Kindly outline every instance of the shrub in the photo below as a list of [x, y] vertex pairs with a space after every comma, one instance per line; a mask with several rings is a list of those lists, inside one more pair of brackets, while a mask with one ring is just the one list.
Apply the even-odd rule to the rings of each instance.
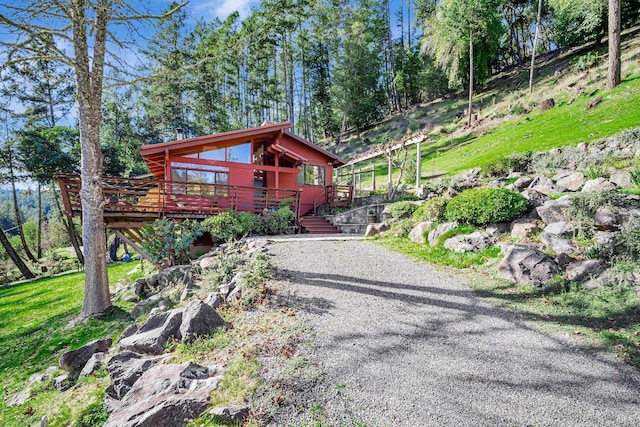
[[282, 234], [293, 221], [295, 218], [295, 214], [289, 205], [284, 205], [275, 210], [268, 209], [264, 209], [262, 213], [255, 218], [254, 229], [253, 231], [258, 234], [269, 235]]
[[398, 219], [410, 217], [415, 210], [416, 210], [418, 206], [410, 201], [399, 201], [388, 206], [387, 211], [393, 218], [398, 218]]
[[146, 225], [141, 232], [143, 239], [141, 245], [143, 249], [152, 259], [154, 263], [159, 264], [167, 263], [171, 265], [188, 261], [188, 256], [187, 252], [195, 239], [202, 234], [203, 230], [199, 223], [187, 220], [182, 222], [163, 218], [155, 220], [152, 224]]
[[630, 217], [628, 221], [623, 224], [619, 233], [613, 240], [611, 247], [613, 259], [620, 260], [634, 262], [640, 262], [640, 218], [634, 217]]
[[224, 252], [217, 256], [215, 262], [211, 267], [206, 269], [203, 274], [204, 288], [208, 291], [217, 291], [219, 286], [230, 282], [243, 265], [247, 262], [247, 258], [245, 255], [238, 253], [230, 253]]
[[412, 228], [414, 227], [415, 223], [412, 219], [404, 219], [392, 223], [390, 229], [383, 233], [383, 237], [388, 238], [407, 237]]
[[272, 275], [273, 267], [269, 258], [263, 254], [257, 254], [250, 258], [248, 262], [243, 265], [240, 270], [244, 280], [244, 286], [242, 290], [241, 304], [246, 308], [260, 302], [267, 293], [266, 282]]
[[445, 219], [445, 211], [449, 198], [440, 196], [442, 197], [436, 197], [428, 200], [419, 206], [413, 213], [413, 218], [417, 221], [423, 222], [426, 221], [443, 222]]
[[484, 176], [495, 177], [500, 177], [509, 175], [512, 172], [528, 172], [531, 166], [533, 157], [533, 152], [529, 151], [522, 153], [518, 153], [508, 156], [499, 158], [485, 165], [482, 170]]
[[212, 238], [225, 241], [236, 240], [246, 236], [254, 227], [255, 220], [253, 214], [246, 212], [238, 212], [231, 210], [227, 210], [214, 216], [209, 217], [203, 221], [203, 226], [210, 234]]
[[602, 206], [614, 206], [621, 203], [622, 194], [607, 189], [606, 191], [597, 191], [582, 193], [577, 193], [572, 197], [571, 204], [564, 212], [565, 218], [574, 225], [575, 234], [578, 239], [588, 239], [593, 235], [594, 221], [594, 216], [597, 209]]
[[447, 204], [445, 211], [445, 217], [450, 221], [457, 221], [477, 225], [484, 225], [496, 222], [509, 221], [518, 217], [527, 210], [528, 206], [527, 200], [519, 194], [504, 188], [477, 188], [464, 191], [457, 196], [451, 199]]

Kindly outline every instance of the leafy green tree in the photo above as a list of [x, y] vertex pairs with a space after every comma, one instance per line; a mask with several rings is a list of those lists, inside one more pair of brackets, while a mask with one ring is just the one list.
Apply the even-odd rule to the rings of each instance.
[[550, 18], [554, 31], [556, 44], [560, 47], [571, 46], [594, 40], [601, 40], [606, 33], [607, 17], [607, 0], [548, 0], [550, 11]]
[[503, 30], [500, 16], [497, 9], [499, 2], [495, 0], [442, 0], [437, 5], [434, 11], [429, 17], [423, 28], [423, 47], [434, 56], [436, 61], [448, 74], [450, 85], [455, 87], [460, 85], [466, 76], [468, 76], [469, 90], [468, 125], [471, 126], [474, 76], [481, 81], [487, 78], [490, 73], [490, 68], [497, 52], [498, 44]]
[[335, 74], [335, 80], [333, 89], [335, 97], [334, 101], [344, 123], [355, 128], [358, 134], [380, 117], [385, 106], [386, 97], [382, 85], [382, 77], [381, 73], [382, 61], [379, 46], [385, 26], [378, 6], [375, 2], [366, 0], [361, 3], [358, 7], [349, 11], [344, 27], [344, 39], [343, 46]]

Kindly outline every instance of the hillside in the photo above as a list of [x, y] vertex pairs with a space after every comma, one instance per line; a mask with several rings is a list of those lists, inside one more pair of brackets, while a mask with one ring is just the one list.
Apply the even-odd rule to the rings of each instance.
[[[479, 166], [503, 156], [528, 151], [537, 151], [576, 144], [610, 136], [626, 128], [640, 126], [640, 29], [636, 28], [623, 35], [623, 82], [612, 91], [606, 91], [607, 60], [606, 47], [590, 44], [564, 51], [556, 51], [537, 60], [538, 76], [535, 80], [533, 94], [528, 92], [528, 68], [511, 69], [495, 76], [482, 89], [477, 89], [473, 100], [478, 119], [469, 129], [462, 113], [467, 105], [467, 99], [456, 97], [435, 100], [390, 117], [360, 135], [346, 135], [339, 144], [330, 144], [328, 148], [356, 164], [356, 170], [370, 170], [372, 163], [376, 168], [377, 188], [387, 181], [387, 158], [383, 155], [371, 160], [356, 162], [361, 155], [380, 149], [382, 144], [411, 140], [421, 135], [425, 137], [422, 147], [422, 179], [428, 179]], [[542, 101], [551, 98], [555, 101], [555, 107], [544, 112], [539, 108]], [[370, 173], [362, 176], [361, 189], [371, 188]], [[602, 103], [586, 111], [586, 106], [596, 97], [603, 97]], [[415, 158], [415, 147], [410, 147], [409, 158]]]

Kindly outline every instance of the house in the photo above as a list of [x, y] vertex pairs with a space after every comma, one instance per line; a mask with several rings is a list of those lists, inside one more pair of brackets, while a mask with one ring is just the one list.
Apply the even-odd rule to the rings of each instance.
[[[146, 178], [127, 178], [103, 177], [103, 190], [105, 199], [104, 214], [106, 225], [137, 242], [142, 240], [138, 229], [160, 217], [183, 219], [202, 219], [228, 209], [255, 212], [278, 207], [283, 203], [288, 203], [296, 214], [296, 221], [305, 215], [316, 213], [319, 207], [349, 206], [353, 193], [351, 186], [337, 186], [332, 183], [333, 168], [345, 164], [344, 160], [290, 132], [290, 122], [272, 123], [267, 121], [258, 127], [143, 146], [139, 150], [151, 173]], [[80, 176], [64, 175], [58, 177], [67, 216], [81, 216]]]
[[[139, 151], [155, 179], [172, 183], [170, 192], [176, 196], [176, 202], [186, 207], [195, 201], [188, 194], [200, 196], [202, 189], [213, 192], [217, 207], [221, 209], [232, 208], [239, 210], [259, 210], [269, 206], [269, 200], [281, 200], [298, 197], [297, 213], [300, 217], [313, 211], [321, 204], [335, 205], [341, 201], [334, 198], [332, 182], [333, 167], [346, 164], [344, 160], [292, 133], [288, 122], [274, 124], [267, 121], [258, 127], [144, 146]], [[200, 184], [207, 184], [205, 189]]]

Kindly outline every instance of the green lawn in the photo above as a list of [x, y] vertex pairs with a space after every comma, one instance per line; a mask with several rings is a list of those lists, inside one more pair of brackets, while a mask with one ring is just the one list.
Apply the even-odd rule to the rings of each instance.
[[[0, 287], [0, 378], [0, 384], [4, 392], [0, 402], [0, 425], [23, 425], [14, 423], [16, 414], [23, 412], [25, 408], [7, 408], [6, 403], [16, 392], [20, 391], [31, 374], [44, 371], [48, 366], [57, 365], [59, 357], [63, 351], [77, 348], [92, 340], [105, 337], [116, 337], [131, 321], [127, 311], [122, 307], [115, 306], [113, 312], [104, 318], [93, 319], [65, 330], [70, 318], [79, 314], [82, 304], [84, 281], [84, 273], [74, 273], [52, 278], [40, 279], [34, 281]], [[131, 273], [138, 263], [124, 263], [109, 265], [109, 276], [111, 284], [126, 277], [133, 280], [141, 275], [136, 272]]]

